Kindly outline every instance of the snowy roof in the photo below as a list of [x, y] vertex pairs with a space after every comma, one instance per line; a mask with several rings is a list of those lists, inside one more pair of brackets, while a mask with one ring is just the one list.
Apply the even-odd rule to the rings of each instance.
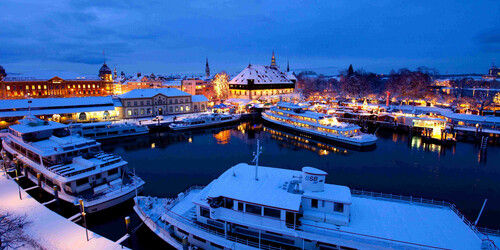
[[479, 115], [465, 114], [452, 113], [444, 115], [448, 118], [454, 120], [459, 120], [476, 122], [480, 123], [485, 122], [496, 123], [500, 123], [500, 117], [488, 116], [481, 116]]
[[119, 96], [119, 98], [123, 99], [144, 98], [151, 98], [159, 94], [170, 97], [175, 96], [190, 96], [190, 94], [175, 88], [151, 88], [147, 89], [135, 89], [128, 92]]
[[87, 74], [81, 74], [74, 72], [68, 71], [64, 71], [34, 71], [22, 73], [12, 73], [3, 80], [6, 81], [13, 81], [36, 80], [48, 80], [53, 78], [57, 76], [58, 77], [65, 80], [101, 80], [97, 74], [93, 75]]
[[26, 116], [30, 113], [33, 115], [45, 115], [62, 114], [86, 112], [93, 112], [114, 110], [114, 103], [111, 97], [75, 97], [73, 98], [49, 98], [29, 99], [32, 101], [31, 106], [31, 113], [28, 109], [29, 104], [27, 99], [2, 100], [2, 103], [0, 107], [0, 118], [5, 117], [13, 117]]
[[230, 81], [229, 84], [247, 84], [247, 80], [252, 79], [254, 80], [254, 84], [273, 84], [279, 83], [292, 84], [291, 80], [287, 76], [285, 73], [281, 72], [278, 68], [269, 66], [261, 65], [249, 65], [241, 72]]
[[70, 98], [48, 98], [26, 99], [20, 99], [2, 100], [2, 103], [0, 107], [0, 111], [3, 110], [13, 109], [28, 108], [29, 104], [28, 101], [31, 100], [32, 101], [31, 106], [32, 110], [39, 108], [63, 107], [74, 106], [82, 106], [109, 105], [113, 106], [113, 101], [111, 97], [72, 97]]
[[52, 130], [60, 128], [64, 128], [68, 126], [66, 125], [51, 121], [44, 121], [46, 122], [39, 120], [42, 122], [35, 124], [31, 125], [25, 124], [21, 124], [11, 125], [9, 128], [23, 134], [27, 133], [31, 133], [37, 131]]
[[196, 102], [207, 102], [208, 100], [208, 98], [203, 95], [193, 95], [191, 99], [193, 103]]
[[325, 184], [324, 192], [306, 192], [303, 194], [288, 191], [288, 185], [295, 177], [302, 176], [303, 172], [294, 170], [265, 167], [258, 166], [258, 180], [255, 180], [255, 166], [241, 163], [226, 171], [209, 185], [207, 194], [208, 198], [225, 197], [245, 202], [271, 207], [294, 211], [299, 211], [301, 203], [302, 196], [327, 200], [332, 200], [351, 204], [351, 196], [349, 187]]

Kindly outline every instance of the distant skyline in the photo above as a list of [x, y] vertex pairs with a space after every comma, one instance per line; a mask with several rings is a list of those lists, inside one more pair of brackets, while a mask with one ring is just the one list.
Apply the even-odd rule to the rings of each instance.
[[96, 75], [103, 61], [102, 49], [106, 50], [106, 61], [109, 66], [130, 75], [139, 72], [143, 74], [171, 74], [204, 75], [205, 57], [209, 59], [211, 74], [224, 70], [231, 74], [237, 73], [250, 63], [270, 65], [271, 55], [274, 48], [278, 65], [285, 71], [288, 59], [292, 71], [310, 70], [325, 74], [335, 74], [353, 64], [354, 70], [362, 68], [369, 72], [385, 73], [405, 67], [412, 69], [423, 66], [437, 69], [440, 74], [465, 73], [486, 73], [495, 57], [500, 60], [500, 8], [497, 1], [397, 1], [393, 0], [371, 1], [257, 1], [200, 0], [184, 1], [117, 1], [71, 0], [67, 1], [3, 0], [0, 4], [2, 10], [0, 34], [0, 63], [8, 73], [20, 73], [36, 71], [67, 71]]

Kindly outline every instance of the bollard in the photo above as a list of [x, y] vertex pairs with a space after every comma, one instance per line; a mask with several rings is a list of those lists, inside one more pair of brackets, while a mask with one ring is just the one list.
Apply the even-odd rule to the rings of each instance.
[[130, 226], [129, 228], [130, 221], [130, 217], [128, 216], [125, 217], [126, 233], [130, 235]]
[[182, 238], [182, 242], [183, 250], [188, 250], [189, 246], [188, 244], [188, 240], [187, 236], [183, 236]]
[[23, 164], [24, 171], [25, 177], [28, 177], [28, 166], [25, 164]]
[[89, 240], [88, 235], [88, 231], [86, 221], [86, 216], [85, 218], [86, 213], [84, 211], [84, 204], [82, 199], [79, 199], [80, 210], [83, 218], [83, 221], [86, 232], [86, 238], [88, 242]]
[[56, 201], [58, 211], [60, 212], [60, 203], [58, 193], [58, 187], [59, 186], [55, 185], [53, 187], [54, 192], [54, 196]]
[[42, 195], [42, 184], [41, 177], [41, 173], [37, 173], [36, 175], [37, 179], [37, 183], [39, 192], [39, 196], [41, 199]]

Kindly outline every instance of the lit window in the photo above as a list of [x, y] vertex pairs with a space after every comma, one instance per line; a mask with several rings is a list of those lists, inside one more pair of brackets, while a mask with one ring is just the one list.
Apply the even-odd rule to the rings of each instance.
[[10, 86], [7, 86], [7, 90], [10, 90]]

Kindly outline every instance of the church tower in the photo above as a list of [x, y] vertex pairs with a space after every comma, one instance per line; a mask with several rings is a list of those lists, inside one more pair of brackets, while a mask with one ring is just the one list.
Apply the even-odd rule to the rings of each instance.
[[206, 58], [206, 64], [205, 71], [205, 75], [207, 79], [210, 78], [210, 69], [208, 61], [208, 58]]
[[104, 59], [103, 64], [99, 71], [99, 76], [101, 79], [102, 80], [111, 82], [112, 80], [113, 82], [112, 76], [112, 72], [110, 68], [107, 65], [105, 61], [105, 57], [104, 50], [103, 51], [103, 55]]
[[276, 67], [277, 65], [276, 66], [276, 61], [274, 51], [274, 49], [272, 53], [271, 66], [272, 66]]

